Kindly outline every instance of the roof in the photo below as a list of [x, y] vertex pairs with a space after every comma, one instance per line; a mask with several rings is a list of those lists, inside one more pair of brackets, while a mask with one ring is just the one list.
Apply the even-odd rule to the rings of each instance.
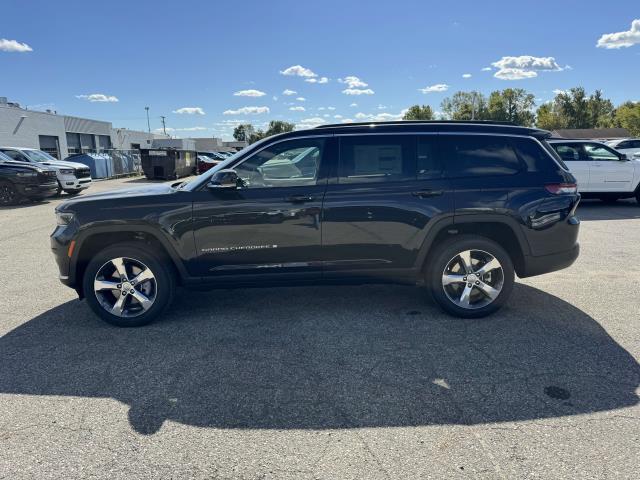
[[575, 139], [610, 139], [625, 138], [630, 136], [630, 133], [624, 128], [596, 128], [594, 129], [558, 129], [552, 131], [552, 135], [555, 137]]
[[550, 143], [597, 143], [604, 144], [605, 142], [600, 140], [594, 139], [589, 139], [579, 138], [575, 139], [567, 138], [551, 138], [547, 140]]
[[470, 121], [396, 121], [394, 122], [374, 122], [320, 125], [314, 129], [293, 131], [291, 137], [322, 133], [344, 134], [365, 133], [376, 133], [449, 132], [457, 132], [461, 133], [472, 132], [484, 132], [502, 134], [511, 134], [533, 136], [541, 138], [549, 137], [551, 133], [545, 130], [519, 126], [506, 122]]

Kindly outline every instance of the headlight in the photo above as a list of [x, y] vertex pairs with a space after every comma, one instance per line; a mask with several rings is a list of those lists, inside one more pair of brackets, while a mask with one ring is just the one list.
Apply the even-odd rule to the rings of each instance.
[[19, 177], [35, 177], [37, 176], [37, 172], [18, 172], [17, 175]]
[[70, 224], [73, 219], [73, 215], [72, 213], [62, 212], [56, 212], [56, 215], [57, 225], [62, 226]]
[[74, 170], [72, 169], [61, 169], [58, 171], [62, 174], [73, 174], [74, 172]]

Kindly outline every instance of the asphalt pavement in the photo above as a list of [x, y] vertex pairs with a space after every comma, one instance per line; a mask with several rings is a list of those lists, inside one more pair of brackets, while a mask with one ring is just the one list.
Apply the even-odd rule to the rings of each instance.
[[[610, 205], [588, 200], [580, 205], [582, 255], [570, 269], [518, 282], [506, 308], [483, 320], [458, 320], [443, 314], [418, 287], [380, 285], [347, 287], [326, 286], [181, 292], [164, 319], [143, 329], [119, 329], [103, 323], [59, 281], [48, 238], [55, 225], [53, 209], [62, 199], [0, 210], [0, 479], [105, 478], [337, 479], [358, 478], [551, 478], [638, 478], [640, 469], [640, 261], [640, 206], [629, 200]], [[130, 178], [92, 184], [92, 193], [142, 182]]]

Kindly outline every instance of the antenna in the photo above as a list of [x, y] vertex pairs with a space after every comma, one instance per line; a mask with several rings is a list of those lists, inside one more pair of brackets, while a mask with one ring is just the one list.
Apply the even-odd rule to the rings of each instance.
[[166, 136], [167, 135], [166, 132], [165, 116], [160, 116], [162, 122], [164, 135]]

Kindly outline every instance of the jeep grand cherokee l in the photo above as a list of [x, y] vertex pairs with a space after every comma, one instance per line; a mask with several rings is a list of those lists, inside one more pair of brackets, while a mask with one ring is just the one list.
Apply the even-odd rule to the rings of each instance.
[[167, 308], [177, 286], [258, 286], [288, 284], [395, 282], [425, 285], [437, 303], [448, 313], [462, 317], [480, 317], [496, 311], [509, 299], [515, 276], [526, 277], [565, 268], [577, 259], [579, 222], [574, 214], [579, 201], [575, 179], [546, 143], [547, 131], [502, 124], [442, 122], [390, 122], [369, 124], [332, 125], [282, 134], [257, 142], [191, 182], [155, 185], [93, 195], [67, 201], [57, 208], [58, 225], [50, 239], [63, 283], [75, 289], [103, 319], [118, 326], [138, 326], [150, 322]]
[[46, 167], [39, 167], [15, 161], [0, 152], [0, 206], [5, 206], [17, 204], [23, 199], [38, 201], [56, 194], [57, 183], [55, 170], [50, 169]]
[[29, 148], [7, 147], [0, 147], [1, 152], [17, 161], [34, 164], [56, 170], [58, 185], [57, 194], [59, 194], [63, 191], [71, 195], [77, 194], [91, 185], [92, 181], [89, 167], [81, 163], [58, 160], [47, 153], [40, 150]]

